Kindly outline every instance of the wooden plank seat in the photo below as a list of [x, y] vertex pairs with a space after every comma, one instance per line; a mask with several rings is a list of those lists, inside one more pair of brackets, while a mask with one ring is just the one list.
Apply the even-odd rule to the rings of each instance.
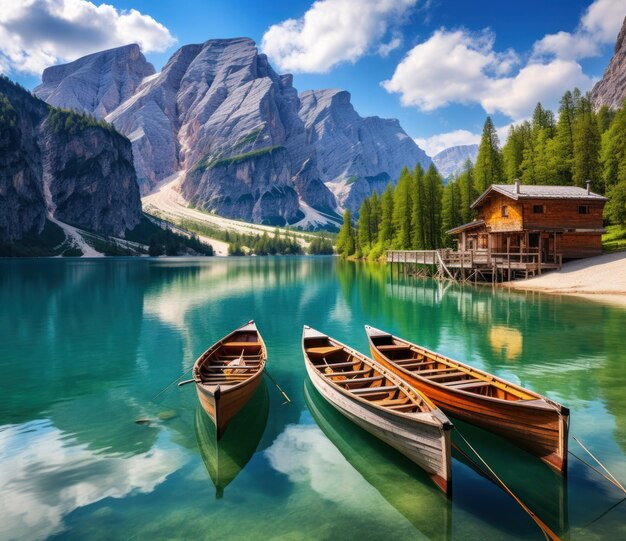
[[342, 348], [334, 346], [325, 346], [323, 347], [314, 347], [306, 349], [306, 352], [310, 355], [322, 356], [326, 356], [334, 353], [342, 351]]
[[461, 371], [453, 371], [451, 372], [431, 375], [426, 378], [432, 381], [436, 381], [453, 377], [456, 378], [459, 376], [465, 376], [469, 375], [465, 372]]
[[345, 385], [355, 383], [366, 383], [384, 380], [384, 376], [372, 376], [374, 377], [352, 378], [343, 380], [333, 381], [339, 385]]
[[237, 348], [246, 348], [255, 347], [260, 348], [262, 343], [258, 342], [238, 342], [232, 341], [234, 342], [226, 342], [222, 344], [222, 347]]
[[370, 368], [366, 368], [368, 369], [359, 370], [345, 371], [339, 371], [335, 372], [325, 373], [325, 375], [329, 377], [338, 376], [352, 376], [365, 374], [370, 372], [374, 369]]
[[409, 403], [394, 405], [386, 406], [389, 407], [387, 408], [392, 410], [399, 411], [411, 409], [415, 409], [418, 407], [414, 404], [409, 402]]
[[468, 390], [472, 389], [472, 390], [481, 388], [489, 386], [489, 383], [479, 380], [466, 381], [468, 380], [460, 382], [456, 381], [452, 382], [443, 382], [442, 384], [458, 390]]
[[392, 345], [384, 345], [378, 346], [378, 349], [382, 351], [393, 351], [406, 350], [410, 350], [410, 346], [399, 344], [401, 345], [394, 344]]
[[391, 385], [389, 386], [367, 387], [366, 388], [356, 389], [349, 391], [354, 394], [371, 394], [387, 393], [393, 390], [399, 389], [397, 385]]
[[417, 362], [413, 363], [409, 363], [401, 365], [401, 367], [407, 370], [412, 371], [416, 371], [416, 369], [418, 369], [423, 366], [423, 363]]
[[454, 367], [447, 367], [445, 368], [441, 368], [425, 370], [415, 371], [416, 374], [422, 376], [433, 374], [448, 372], [455, 371], [458, 369]]
[[339, 368], [351, 366], [355, 366], [356, 364], [360, 364], [360, 360], [356, 359], [355, 360], [347, 362], [335, 363], [315, 364], [319, 368]]
[[394, 407], [412, 405], [416, 405], [409, 400], [407, 400], [406, 396], [402, 396], [399, 398], [385, 398], [378, 400], [372, 402], [376, 404], [385, 407]]
[[202, 373], [221, 373], [226, 370], [243, 370], [250, 371], [250, 369], [257, 368], [252, 366], [244, 365], [233, 365], [213, 366], [213, 365], [208, 368], [203, 370]]
[[416, 358], [409, 358], [405, 359], [393, 359], [392, 362], [401, 366], [405, 365], [406, 364], [419, 363], [420, 366], [427, 366], [434, 365], [436, 361], [423, 361], [422, 359]]

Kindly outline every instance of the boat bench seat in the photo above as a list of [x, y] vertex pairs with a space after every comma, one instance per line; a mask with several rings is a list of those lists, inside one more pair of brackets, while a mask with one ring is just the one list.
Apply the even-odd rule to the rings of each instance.
[[418, 375], [427, 375], [448, 372], [456, 371], [457, 369], [453, 367], [448, 367], [444, 368], [441, 368], [425, 370], [416, 371], [414, 372]]
[[388, 386], [370, 387], [350, 390], [354, 394], [366, 394], [373, 393], [371, 394], [387, 393], [393, 390], [398, 389], [398, 386], [394, 385]]
[[442, 379], [446, 379], [452, 377], [462, 376], [466, 376], [469, 375], [465, 372], [461, 371], [452, 371], [446, 373], [436, 374], [432, 375], [427, 378], [428, 379], [432, 381], [436, 381]]
[[385, 376], [371, 376], [373, 377], [351, 378], [343, 380], [333, 381], [339, 385], [345, 385], [355, 383], [365, 383], [379, 381], [383, 380]]
[[399, 367], [405, 369], [412, 371], [415, 371], [415, 369], [420, 367], [424, 364], [418, 361], [413, 363], [400, 364]]
[[329, 372], [325, 372], [325, 375], [330, 377], [337, 376], [349, 376], [360, 375], [365, 374], [372, 371], [374, 369], [370, 368], [366, 368], [368, 369], [359, 370], [345, 371]]
[[342, 351], [342, 348], [337, 346], [325, 346], [323, 347], [317, 347], [307, 348], [306, 351], [309, 355], [322, 356], [326, 356], [337, 352]]
[[406, 396], [403, 395], [398, 398], [394, 398], [392, 399], [388, 398], [384, 398], [377, 401], [372, 401], [377, 405], [392, 408], [401, 406], [405, 406], [414, 405]]
[[456, 381], [452, 382], [443, 382], [442, 384], [450, 387], [451, 388], [461, 390], [476, 389], [490, 385], [486, 382], [478, 380], [473, 381], [469, 381], [460, 382]]
[[318, 364], [314, 365], [319, 369], [330, 368], [341, 368], [350, 366], [354, 366], [354, 365], [359, 363], [360, 362], [357, 358], [355, 360], [347, 362], [336, 363]]
[[391, 345], [385, 345], [375, 346], [381, 351], [391, 351], [406, 350], [410, 350], [410, 347], [407, 345], [400, 345], [395, 344]]
[[221, 345], [224, 347], [235, 347], [239, 348], [252, 347], [261, 347], [261, 343], [259, 342], [226, 342]]
[[408, 402], [408, 403], [401, 404], [388, 406], [388, 409], [394, 410], [399, 411], [397, 410], [410, 409], [417, 408], [418, 406], [412, 402]]

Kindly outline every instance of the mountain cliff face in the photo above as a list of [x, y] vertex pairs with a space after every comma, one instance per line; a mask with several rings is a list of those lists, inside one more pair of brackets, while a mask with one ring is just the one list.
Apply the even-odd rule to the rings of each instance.
[[591, 100], [595, 109], [599, 109], [602, 105], [606, 105], [612, 109], [616, 109], [622, 106], [626, 97], [626, 18], [625, 18], [620, 32], [617, 39], [613, 56], [606, 71], [600, 81], [594, 85], [591, 94]]
[[334, 89], [305, 91], [300, 95], [301, 105], [299, 113], [305, 125], [308, 139], [314, 147], [321, 178], [331, 189], [342, 206], [356, 211], [365, 197], [376, 191], [381, 192], [391, 180], [396, 180], [404, 166], [414, 167], [418, 163], [427, 168], [430, 164], [430, 159], [403, 130], [398, 121], [372, 117], [362, 118], [354, 109], [350, 101], [350, 92]]
[[44, 70], [42, 77], [42, 84], [33, 90], [36, 95], [51, 105], [86, 112], [101, 118], [105, 116], [134, 94], [138, 86], [144, 78], [155, 73], [154, 67], [146, 60], [136, 43], [86, 56], [68, 64], [50, 67]]
[[110, 127], [79, 114], [54, 109], [4, 78], [0, 78], [0, 192], [0, 242], [18, 241], [28, 233], [41, 233], [47, 217], [53, 217], [75, 226], [108, 235], [122, 236], [139, 223], [141, 216], [140, 198], [132, 163], [132, 152], [130, 142]]
[[[174, 53], [161, 72], [144, 78], [129, 97], [113, 109], [106, 107], [106, 115], [92, 106], [94, 98], [76, 108], [103, 117], [131, 140], [137, 176], [144, 192], [171, 175], [182, 172], [181, 192], [196, 207], [227, 216], [269, 224], [297, 223], [302, 217], [301, 202], [331, 216], [345, 206], [355, 209], [372, 190], [381, 191], [390, 180], [395, 180], [403, 166], [428, 165], [431, 161], [404, 132], [397, 121], [361, 117], [353, 110], [348, 93], [334, 90], [306, 92], [299, 96], [292, 83], [292, 75], [278, 75], [251, 39], [235, 38], [184, 46]], [[77, 73], [69, 65], [54, 67], [55, 93], [49, 94], [50, 82], [39, 87], [36, 92], [45, 99], [50, 95], [66, 105], [64, 79], [56, 75], [63, 73]], [[119, 79], [102, 69], [90, 70], [87, 78], [100, 94], [107, 95]], [[72, 63], [83, 66], [88, 58], [90, 66], [97, 60], [91, 56]], [[126, 59], [127, 64], [141, 65], [140, 59]], [[129, 68], [119, 73], [138, 73], [142, 70]]]
[[478, 152], [478, 144], [471, 145], [461, 145], [447, 148], [435, 155], [432, 160], [441, 175], [447, 180], [457, 176], [463, 172], [465, 164], [468, 159], [475, 164]]

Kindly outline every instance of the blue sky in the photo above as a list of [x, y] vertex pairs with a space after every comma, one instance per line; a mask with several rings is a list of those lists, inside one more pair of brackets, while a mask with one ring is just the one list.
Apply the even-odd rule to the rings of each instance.
[[219, 2], [208, 0], [160, 0], [91, 2], [86, 0], [0, 0], [0, 70], [30, 88], [38, 83], [40, 70], [51, 63], [60, 63], [100, 49], [137, 40], [158, 70], [180, 45], [216, 38], [247, 36], [255, 40], [279, 72], [294, 72], [294, 85], [299, 89], [334, 87], [350, 90], [353, 103], [359, 114], [399, 118], [405, 130], [432, 154], [448, 145], [474, 142], [488, 113], [505, 134], [507, 124], [527, 118], [538, 100], [554, 108], [562, 92], [577, 85], [587, 90], [606, 68], [626, 9], [626, 0], [528, 0], [517, 2], [434, 0], [299, 0], [284, 1], [232, 0]]

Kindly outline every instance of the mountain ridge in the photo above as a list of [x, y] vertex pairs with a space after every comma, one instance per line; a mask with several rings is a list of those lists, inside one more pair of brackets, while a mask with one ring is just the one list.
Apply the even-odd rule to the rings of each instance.
[[[248, 38], [232, 38], [182, 46], [174, 53], [160, 72], [145, 76], [136, 86], [132, 94], [103, 117], [131, 140], [137, 174], [145, 194], [162, 180], [181, 170], [185, 173], [180, 189], [189, 201], [205, 210], [235, 218], [276, 225], [297, 224], [307, 207], [335, 216], [343, 208], [358, 209], [363, 198], [395, 181], [403, 166], [430, 165], [430, 159], [402, 129], [398, 121], [360, 116], [351, 105], [349, 92], [336, 90], [309, 91], [298, 94], [291, 75], [276, 73], [265, 55], [258, 52], [255, 42]], [[80, 67], [82, 80], [92, 79], [93, 86], [106, 95], [106, 87], [119, 80], [107, 73], [94, 70], [87, 76], [99, 53], [94, 53], [88, 63], [83, 59], [53, 69], [71, 79], [76, 77], [73, 68]], [[49, 81], [36, 88], [36, 93], [63, 101], [63, 81], [54, 80], [54, 89], [50, 88]], [[312, 117], [311, 96], [325, 97], [332, 94], [335, 98], [316, 106], [316, 116]], [[145, 69], [144, 58], [134, 57], [132, 64]], [[92, 108], [92, 113], [100, 117], [102, 109]]]

